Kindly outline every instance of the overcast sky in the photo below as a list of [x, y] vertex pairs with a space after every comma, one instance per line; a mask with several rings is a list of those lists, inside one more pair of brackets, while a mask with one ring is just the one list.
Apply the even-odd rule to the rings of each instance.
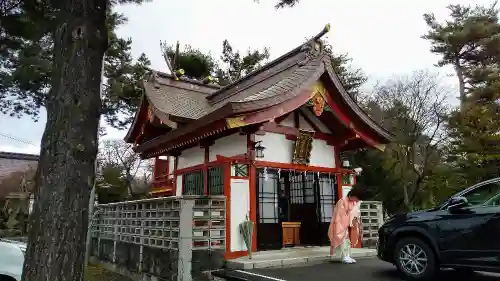
[[[119, 36], [133, 38], [132, 52], [135, 58], [144, 53], [151, 59], [153, 68], [166, 71], [166, 67], [160, 52], [160, 39], [172, 44], [179, 40], [181, 45], [189, 44], [204, 51], [209, 51], [218, 57], [222, 48], [222, 41], [227, 38], [234, 48], [245, 51], [249, 48], [269, 47], [273, 59], [300, 45], [307, 38], [317, 34], [327, 23], [331, 23], [331, 30], [326, 38], [337, 52], [347, 52], [353, 59], [354, 65], [363, 69], [369, 77], [367, 89], [376, 82], [397, 75], [407, 74], [419, 69], [432, 69], [438, 58], [429, 52], [429, 43], [419, 37], [428, 29], [422, 17], [423, 13], [434, 12], [439, 19], [445, 19], [447, 15], [446, 6], [450, 4], [488, 4], [492, 2], [488, 0], [469, 1], [465, 0], [427, 0], [421, 1], [381, 0], [377, 1], [361, 0], [338, 1], [334, 0], [303, 0], [295, 8], [278, 10], [273, 9], [274, 0], [260, 0], [259, 4], [249, 0], [156, 0], [143, 6], [130, 5], [116, 8], [129, 18], [129, 22], [118, 30]], [[18, 119], [0, 115], [0, 151], [38, 153], [40, 140], [44, 129], [45, 116], [36, 124], [29, 118]], [[107, 138], [122, 138], [126, 132], [109, 129]], [[437, 69], [441, 74], [448, 75], [453, 72], [449, 69]]]

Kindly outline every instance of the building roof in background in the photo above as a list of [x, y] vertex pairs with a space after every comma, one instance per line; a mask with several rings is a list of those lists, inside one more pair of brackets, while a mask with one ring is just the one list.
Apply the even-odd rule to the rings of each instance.
[[34, 161], [38, 161], [39, 157], [39, 155], [31, 154], [20, 153], [8, 152], [4, 152], [0, 151], [0, 159], [10, 159], [21, 160]]
[[36, 170], [38, 162], [39, 156], [32, 154], [15, 153], [9, 152], [0, 152], [0, 199], [5, 197], [12, 193], [21, 192], [21, 187], [23, 179], [28, 172]]

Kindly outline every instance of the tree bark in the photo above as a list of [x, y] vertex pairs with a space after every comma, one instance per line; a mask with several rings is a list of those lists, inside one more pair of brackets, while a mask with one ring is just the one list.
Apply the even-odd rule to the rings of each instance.
[[53, 33], [54, 43], [54, 52], [53, 73], [50, 94], [47, 101], [47, 121], [41, 144], [40, 158], [35, 183], [35, 200], [34, 211], [31, 217], [31, 226], [22, 281], [83, 281], [85, 243], [88, 225], [88, 209], [89, 197], [95, 175], [94, 166], [98, 147], [97, 138], [101, 107], [100, 92], [102, 59], [108, 43], [106, 23], [107, 0], [66, 0], [52, 3], [58, 3], [57, 28]]

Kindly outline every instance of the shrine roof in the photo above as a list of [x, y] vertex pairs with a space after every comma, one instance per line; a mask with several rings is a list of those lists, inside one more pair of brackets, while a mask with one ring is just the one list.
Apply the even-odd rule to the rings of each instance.
[[[344, 104], [348, 106], [367, 125], [380, 136], [384, 143], [390, 142], [393, 136], [370, 118], [356, 103], [345, 90], [333, 69], [331, 59], [325, 51], [320, 37], [326, 33], [329, 29], [328, 25], [322, 32], [298, 47], [234, 82], [224, 87], [203, 83], [203, 82], [174, 77], [164, 73], [154, 71], [149, 79], [144, 82], [145, 96], [156, 116], [162, 120], [167, 119], [169, 115], [190, 119], [192, 121], [181, 127], [138, 146], [135, 151], [142, 152], [152, 149], [156, 146], [173, 140], [179, 137], [195, 131], [210, 123], [232, 116], [248, 112], [253, 112], [272, 107], [294, 98], [305, 91], [321, 78], [326, 76], [332, 86], [336, 88]], [[133, 130], [139, 115], [139, 112], [129, 133]]]
[[[255, 107], [268, 106], [284, 100], [286, 93], [305, 82], [312, 72], [316, 72], [319, 65], [319, 60], [307, 60], [306, 48], [301, 46], [225, 87], [220, 87], [196, 81], [181, 78], [177, 81], [173, 76], [160, 72], [154, 71], [149, 79], [144, 82], [145, 95], [152, 106], [158, 111], [154, 114], [165, 114], [192, 119], [198, 119], [215, 111], [230, 103], [240, 110], [248, 109], [252, 111]], [[298, 65], [301, 61], [305, 65]]]

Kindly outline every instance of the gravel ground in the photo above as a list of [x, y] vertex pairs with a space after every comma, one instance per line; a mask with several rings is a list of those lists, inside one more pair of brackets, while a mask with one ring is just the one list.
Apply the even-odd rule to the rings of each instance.
[[126, 277], [109, 271], [98, 265], [89, 265], [86, 269], [84, 279], [84, 281], [132, 281], [132, 280]]

